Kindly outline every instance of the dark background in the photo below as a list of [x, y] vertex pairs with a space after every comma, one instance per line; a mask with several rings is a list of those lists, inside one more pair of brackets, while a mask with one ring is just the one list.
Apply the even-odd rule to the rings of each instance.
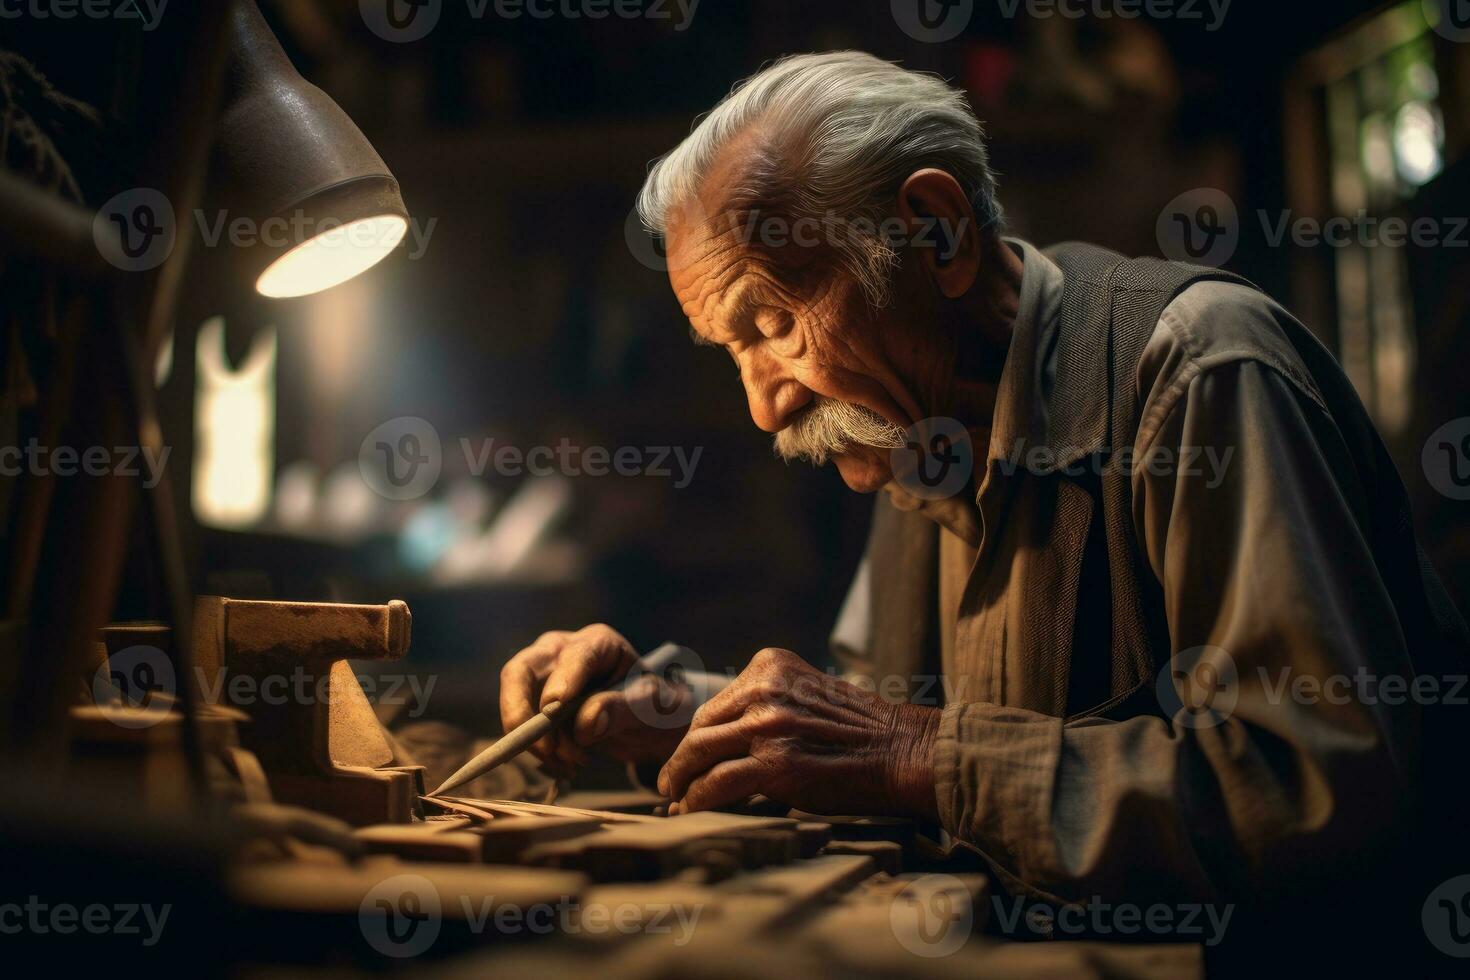
[[[703, 0], [687, 30], [666, 19], [626, 19], [469, 17], [463, 0], [446, 0], [438, 28], [415, 44], [387, 43], [364, 27], [356, 0], [278, 0], [261, 6], [299, 69], [347, 109], [395, 172], [414, 220], [433, 229], [423, 256], [396, 255], [363, 277], [313, 298], [267, 303], [211, 276], [203, 253], [175, 335], [173, 370], [163, 389], [175, 475], [186, 502], [193, 429], [194, 335], [208, 316], [225, 316], [230, 354], [240, 358], [260, 329], [274, 326], [279, 340], [276, 463], [354, 470], [362, 438], [379, 423], [406, 414], [430, 420], [444, 441], [446, 472], [434, 497], [383, 511], [375, 525], [333, 530], [326, 519], [288, 530], [271, 516], [246, 529], [188, 527], [196, 588], [238, 595], [374, 601], [405, 597], [415, 611], [414, 669], [440, 675], [431, 712], [491, 730], [497, 666], [541, 631], [607, 620], [644, 648], [672, 638], [697, 648], [713, 666], [737, 666], [762, 645], [784, 646], [822, 662], [826, 636], [861, 552], [871, 500], [848, 493], [834, 471], [785, 466], [750, 422], [738, 380], [722, 352], [694, 348], [663, 274], [638, 261], [625, 229], [648, 163], [672, 147], [734, 83], [784, 53], [857, 47], [964, 85], [987, 128], [1011, 232], [1042, 244], [1082, 237], [1132, 254], [1159, 253], [1155, 224], [1164, 205], [1193, 187], [1221, 188], [1246, 211], [1325, 213], [1322, 94], [1304, 75], [1304, 60], [1389, 8], [1363, 0], [1289, 4], [1236, 0], [1216, 32], [1199, 20], [1004, 17], [1001, 4], [979, 0], [966, 33], [942, 45], [917, 42], [897, 27], [888, 0]], [[401, 531], [417, 509], [437, 502], [458, 471], [460, 437], [514, 444], [701, 448], [691, 485], [653, 477], [572, 478], [573, 506], [525, 564], [495, 579], [447, 584], [402, 558]], [[1407, 406], [1383, 408], [1405, 418], [1389, 432], [1441, 565], [1466, 597], [1464, 511], [1425, 489], [1418, 454], [1428, 433], [1465, 410], [1462, 322], [1424, 342]], [[0, 44], [27, 52], [60, 90], [122, 116], [108, 88], [116, 49], [107, 25], [0, 22]], [[1339, 341], [1332, 254], [1272, 246], [1248, 219], [1230, 265], [1295, 308], [1330, 345]], [[1465, 214], [1454, 168], [1464, 144], [1464, 50], [1431, 34], [1444, 117], [1446, 176], [1392, 204], [1403, 213]], [[1466, 272], [1463, 255], [1408, 256], [1422, 295], [1439, 296]], [[157, 578], [140, 549], [118, 617], [157, 615]], [[87, 166], [89, 204], [128, 185], [100, 159]], [[488, 479], [500, 501], [525, 488], [515, 478]]]

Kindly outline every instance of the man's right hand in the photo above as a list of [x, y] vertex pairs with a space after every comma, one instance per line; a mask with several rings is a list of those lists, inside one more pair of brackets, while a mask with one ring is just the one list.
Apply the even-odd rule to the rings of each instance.
[[[670, 757], [684, 735], [696, 706], [690, 688], [671, 684], [655, 675], [644, 675], [628, 684], [595, 694], [583, 704], [569, 725], [559, 726], [530, 749], [556, 775], [564, 776], [588, 761], [588, 748], [595, 747], [621, 761], [662, 764]], [[503, 726], [506, 732], [529, 719], [550, 701], [568, 701], [585, 692], [624, 679], [639, 655], [623, 636], [605, 624], [594, 624], [575, 632], [557, 631], [545, 633], [530, 646], [516, 654], [501, 670], [500, 699]]]

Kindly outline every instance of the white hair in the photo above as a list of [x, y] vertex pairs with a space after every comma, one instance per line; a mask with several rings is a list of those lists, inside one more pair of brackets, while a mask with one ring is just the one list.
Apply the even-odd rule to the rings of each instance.
[[843, 232], [832, 239], [842, 261], [877, 306], [884, 305], [897, 251], [877, 230], [889, 219], [901, 183], [916, 170], [930, 166], [950, 173], [965, 191], [981, 227], [997, 227], [1002, 219], [982, 129], [963, 94], [934, 75], [910, 71], [860, 51], [787, 56], [740, 83], [694, 127], [691, 134], [653, 166], [636, 202], [640, 216], [650, 233], [666, 234], [672, 213], [693, 201], [715, 160], [732, 139], [753, 130], [760, 138], [758, 150], [730, 191], [735, 206], [770, 207], [792, 220], [840, 221]]

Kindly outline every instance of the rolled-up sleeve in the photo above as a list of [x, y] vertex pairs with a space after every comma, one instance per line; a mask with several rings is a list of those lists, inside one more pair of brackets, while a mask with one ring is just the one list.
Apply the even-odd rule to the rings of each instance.
[[1206, 899], [1271, 892], [1276, 883], [1369, 846], [1399, 820], [1415, 777], [1417, 713], [1402, 690], [1413, 675], [1390, 597], [1371, 556], [1354, 468], [1328, 413], [1291, 380], [1259, 360], [1227, 360], [1181, 373], [1169, 402], [1156, 404], [1135, 448], [1134, 515], [1143, 556], [1161, 585], [1175, 671], [1210, 664], [1216, 711], [1207, 717], [1165, 710], [1120, 721], [1061, 719], [988, 703], [952, 704], [944, 710], [935, 759], [939, 809], [946, 831], [980, 850], [1011, 885], [1051, 899]]

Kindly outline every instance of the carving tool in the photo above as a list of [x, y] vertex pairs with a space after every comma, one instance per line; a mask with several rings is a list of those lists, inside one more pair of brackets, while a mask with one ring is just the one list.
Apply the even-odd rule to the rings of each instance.
[[440, 796], [494, 769], [522, 753], [549, 732], [562, 720], [574, 716], [577, 709], [592, 695], [610, 689], [632, 677], [649, 673], [660, 673], [682, 656], [694, 659], [691, 651], [677, 644], [665, 643], [639, 659], [624, 677], [591, 689], [565, 702], [551, 701], [535, 715], [509, 732], [463, 766], [440, 785], [430, 796]]

